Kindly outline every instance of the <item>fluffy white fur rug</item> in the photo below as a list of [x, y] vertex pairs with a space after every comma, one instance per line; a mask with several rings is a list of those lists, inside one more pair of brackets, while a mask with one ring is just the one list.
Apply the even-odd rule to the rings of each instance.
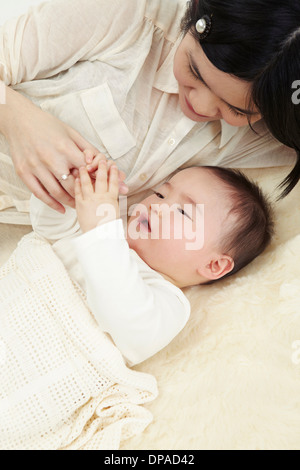
[[[300, 449], [300, 234], [300, 185], [290, 195], [276, 205], [276, 236], [272, 244], [263, 255], [233, 278], [211, 286], [191, 288], [186, 291], [192, 305], [193, 313], [190, 322], [172, 344], [153, 358], [140, 365], [137, 369], [155, 374], [161, 395], [147, 407], [153, 412], [154, 420], [142, 435], [125, 443], [123, 449], [290, 449]], [[275, 199], [278, 193], [273, 191], [287, 173], [286, 169], [245, 170], [252, 177]]]
[[[141, 449], [152, 450], [174, 449], [262, 449], [300, 449], [300, 234], [300, 184], [290, 195], [276, 205], [276, 236], [272, 244], [263, 255], [233, 278], [211, 286], [191, 288], [186, 290], [193, 312], [189, 323], [179, 336], [166, 348], [151, 359], [135, 368], [153, 374], [158, 381], [159, 397], [146, 407], [153, 413], [153, 421], [142, 434], [123, 443], [121, 450]], [[249, 176], [255, 178], [274, 200], [279, 193], [273, 191], [289, 170], [282, 169], [245, 170]], [[29, 227], [0, 225], [1, 252], [0, 263], [7, 258], [18, 240]]]

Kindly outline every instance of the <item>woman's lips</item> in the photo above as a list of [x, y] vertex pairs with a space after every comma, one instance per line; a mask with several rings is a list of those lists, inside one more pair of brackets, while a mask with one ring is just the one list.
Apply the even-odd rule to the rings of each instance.
[[209, 119], [209, 117], [204, 115], [201, 115], [195, 112], [195, 111], [191, 105], [186, 97], [185, 96], [186, 103], [189, 109], [196, 115], [200, 117], [207, 118]]

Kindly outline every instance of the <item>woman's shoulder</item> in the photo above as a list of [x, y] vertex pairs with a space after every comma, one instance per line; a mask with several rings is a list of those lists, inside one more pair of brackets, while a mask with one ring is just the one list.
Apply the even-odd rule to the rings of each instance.
[[155, 26], [163, 30], [167, 38], [175, 41], [178, 36], [180, 29], [180, 24], [181, 20], [184, 15], [186, 8], [186, 0], [145, 0], [145, 17], [153, 22]]

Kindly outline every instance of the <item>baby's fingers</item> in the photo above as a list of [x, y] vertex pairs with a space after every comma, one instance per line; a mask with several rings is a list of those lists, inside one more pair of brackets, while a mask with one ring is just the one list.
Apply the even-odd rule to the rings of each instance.
[[81, 195], [82, 194], [83, 199], [87, 198], [93, 194], [94, 192], [93, 186], [89, 175], [85, 167], [81, 167], [79, 171], [80, 171]]
[[110, 168], [108, 190], [112, 197], [117, 198], [119, 194], [119, 171], [116, 165], [113, 164]]
[[98, 194], [102, 194], [107, 192], [107, 165], [105, 161], [101, 160], [99, 163], [96, 179], [95, 186], [95, 192]]

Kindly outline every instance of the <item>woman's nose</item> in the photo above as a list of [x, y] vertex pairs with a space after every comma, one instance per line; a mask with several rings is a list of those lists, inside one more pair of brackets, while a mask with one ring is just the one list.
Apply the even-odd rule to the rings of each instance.
[[196, 113], [202, 115], [210, 117], [215, 117], [219, 115], [218, 100], [216, 96], [206, 87], [201, 87], [201, 89], [196, 89], [191, 92], [190, 97], [190, 101]]

